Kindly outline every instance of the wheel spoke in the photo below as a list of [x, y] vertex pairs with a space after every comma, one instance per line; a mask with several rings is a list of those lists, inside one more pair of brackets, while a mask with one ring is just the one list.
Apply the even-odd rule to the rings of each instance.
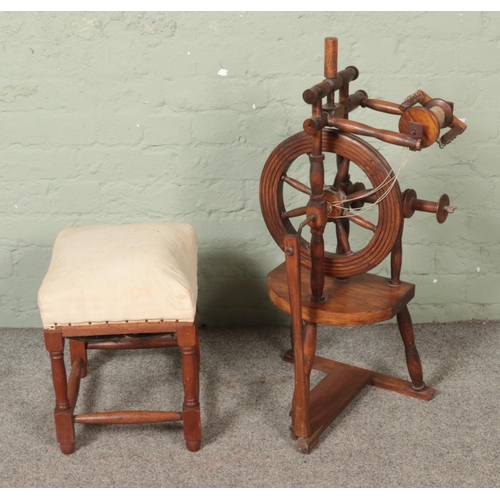
[[311, 195], [311, 189], [307, 186], [301, 182], [285, 175], [282, 178], [282, 180], [294, 188], [303, 193], [309, 195]]
[[349, 256], [352, 252], [349, 243], [348, 236], [343, 224], [342, 224], [341, 220], [335, 220], [337, 239], [340, 246], [344, 254]]
[[349, 220], [362, 227], [370, 230], [374, 232], [375, 232], [377, 228], [378, 227], [369, 221], [357, 215], [348, 215], [348, 219], [346, 220]]
[[286, 219], [301, 216], [306, 214], [306, 208], [305, 206], [303, 207], [299, 207], [282, 213], [281, 215], [282, 219]]
[[344, 158], [338, 167], [337, 173], [333, 184], [333, 188], [337, 190], [339, 189], [341, 184], [344, 180], [348, 174], [349, 170], [349, 160], [346, 158]]
[[[343, 226], [347, 236], [347, 238], [349, 237], [350, 229], [350, 224], [348, 219], [346, 218], [341, 218], [340, 220]], [[343, 249], [337, 238], [337, 245], [336, 252], [337, 254], [342, 253], [343, 253]]]

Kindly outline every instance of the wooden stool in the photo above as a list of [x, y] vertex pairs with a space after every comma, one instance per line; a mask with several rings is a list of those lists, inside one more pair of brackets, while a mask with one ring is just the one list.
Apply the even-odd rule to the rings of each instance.
[[[187, 450], [199, 451], [201, 443], [201, 431], [199, 397], [199, 342], [195, 320], [197, 293], [197, 242], [193, 228], [189, 224], [175, 223], [147, 223], [145, 224], [89, 226], [66, 229], [59, 234], [54, 245], [50, 266], [39, 291], [39, 304], [44, 330], [45, 345], [50, 355], [56, 400], [55, 415], [56, 436], [62, 452], [69, 455], [75, 450], [74, 423], [100, 424], [129, 424], [182, 421]], [[181, 352], [184, 399], [182, 411], [111, 411], [102, 413], [74, 414], [80, 382], [87, 374], [87, 349], [136, 349], [170, 347], [179, 346]], [[67, 380], [64, 360], [64, 343], [69, 340], [71, 372]]]
[[[411, 318], [407, 306], [414, 295], [415, 286], [400, 280], [402, 261], [402, 239], [404, 219], [412, 216], [416, 210], [435, 213], [438, 222], [443, 223], [454, 210], [445, 194], [436, 202], [418, 199], [412, 188], [401, 193], [397, 177], [404, 166], [404, 161], [395, 173], [379, 151], [357, 135], [367, 136], [417, 151], [437, 142], [443, 148], [465, 130], [465, 124], [453, 115], [453, 104], [441, 99], [433, 99], [420, 89], [400, 104], [369, 98], [363, 89], [349, 94], [349, 84], [358, 78], [360, 72], [353, 65], [337, 72], [338, 41], [329, 37], [325, 41], [325, 79], [303, 93], [304, 102], [312, 105], [312, 116], [304, 121], [303, 130], [285, 140], [274, 149], [263, 168], [260, 184], [260, 203], [267, 228], [285, 255], [285, 262], [268, 274], [268, 295], [276, 306], [291, 316], [292, 330], [292, 349], [285, 354], [285, 360], [294, 363], [294, 393], [291, 412], [291, 429], [299, 450], [308, 454], [317, 443], [321, 434], [331, 422], [367, 384], [426, 400], [434, 396], [435, 390], [424, 383], [420, 359], [415, 345]], [[396, 316], [404, 345], [407, 365], [411, 382], [315, 356], [317, 324], [336, 326], [357, 326], [387, 321]], [[349, 114], [360, 106], [399, 116], [399, 132], [378, 129], [349, 119]], [[309, 184], [291, 175], [289, 170], [294, 161], [306, 158], [309, 162]], [[367, 273], [390, 255], [391, 277], [387, 278]], [[302, 206], [288, 206], [284, 188], [291, 189], [306, 196]], [[336, 252], [326, 251], [323, 235], [328, 231], [337, 236]], [[312, 369], [327, 372], [326, 376], [311, 391], [310, 376]], [[355, 225], [365, 232], [364, 246], [351, 237]], [[371, 185], [352, 181], [358, 168]], [[308, 226], [311, 233], [309, 242], [302, 238], [302, 230]], [[296, 228], [291, 221], [302, 216], [306, 216]], [[440, 130], [447, 127], [451, 129], [439, 138]], [[334, 172], [330, 182], [326, 174]]]

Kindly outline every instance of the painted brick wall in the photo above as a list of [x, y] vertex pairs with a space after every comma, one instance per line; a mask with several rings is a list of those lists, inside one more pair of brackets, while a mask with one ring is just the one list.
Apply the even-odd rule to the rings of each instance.
[[[361, 75], [351, 88], [365, 90], [373, 97], [399, 102], [420, 87], [432, 96], [454, 101], [458, 116], [467, 118], [468, 132], [442, 151], [436, 146], [412, 155], [400, 178], [401, 189], [413, 187], [421, 198], [435, 200], [445, 191], [459, 210], [440, 226], [432, 215], [417, 213], [405, 226], [403, 279], [417, 284], [417, 294], [411, 309], [415, 322], [500, 318], [500, 192], [499, 163], [500, 13], [338, 13], [230, 13], [5, 13], [0, 13], [0, 144], [1, 215], [0, 224], [0, 326], [41, 326], [35, 297], [47, 268], [54, 239], [62, 228], [78, 225], [168, 220], [193, 223], [199, 238], [200, 307], [204, 324], [268, 324], [288, 321], [268, 301], [265, 289], [265, 274], [284, 259], [262, 221], [258, 198], [259, 177], [266, 158], [277, 144], [300, 129], [311, 109], [301, 101], [302, 91], [322, 79], [324, 36], [339, 37], [339, 66], [356, 65]], [[357, 109], [352, 119], [395, 130], [397, 118]], [[372, 141], [395, 166], [399, 160], [399, 148]]]

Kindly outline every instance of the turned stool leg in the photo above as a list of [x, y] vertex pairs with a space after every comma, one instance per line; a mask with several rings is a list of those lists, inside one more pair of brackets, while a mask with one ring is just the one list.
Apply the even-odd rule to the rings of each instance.
[[423, 381], [423, 375], [421, 362], [414, 340], [414, 334], [411, 316], [406, 305], [397, 315], [397, 321], [405, 348], [406, 361], [409, 374], [412, 381], [413, 390], [421, 390], [426, 387]]
[[69, 454], [73, 453], [75, 447], [74, 424], [72, 415], [73, 411], [70, 405], [68, 396], [66, 372], [64, 362], [64, 340], [60, 332], [45, 330], [44, 337], [46, 348], [49, 352], [51, 361], [52, 375], [56, 399], [56, 406], [54, 412], [57, 442], [60, 444], [61, 451], [65, 454]]
[[199, 375], [200, 367], [200, 361], [201, 363], [200, 356], [200, 342], [198, 333], [196, 333], [196, 354], [197, 368], [197, 372]]
[[71, 366], [72, 366], [77, 357], [81, 357], [83, 361], [83, 366], [81, 372], [81, 378], [85, 378], [87, 375], [87, 343], [83, 341], [75, 340], [70, 340], [69, 342]]
[[200, 357], [199, 346], [197, 339], [196, 328], [184, 328], [178, 331], [178, 342], [180, 347], [182, 360], [182, 375], [184, 390], [183, 410], [182, 414], [184, 430], [184, 436], [188, 450], [194, 452], [199, 450], [201, 446], [201, 424], [199, 398], [199, 361]]

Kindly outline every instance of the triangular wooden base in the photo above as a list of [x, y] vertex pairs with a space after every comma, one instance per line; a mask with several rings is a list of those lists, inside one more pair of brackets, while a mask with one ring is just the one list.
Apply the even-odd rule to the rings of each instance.
[[[328, 374], [311, 390], [309, 400], [310, 428], [309, 437], [297, 437], [292, 426], [292, 437], [297, 440], [297, 448], [304, 453], [309, 453], [317, 444], [322, 433], [331, 423], [366, 386], [370, 385], [427, 401], [431, 400], [435, 394], [435, 388], [425, 387], [421, 390], [415, 390], [412, 386], [411, 382], [387, 375], [321, 357], [315, 356], [312, 368]], [[293, 351], [289, 349], [283, 359], [288, 362], [294, 363]]]

